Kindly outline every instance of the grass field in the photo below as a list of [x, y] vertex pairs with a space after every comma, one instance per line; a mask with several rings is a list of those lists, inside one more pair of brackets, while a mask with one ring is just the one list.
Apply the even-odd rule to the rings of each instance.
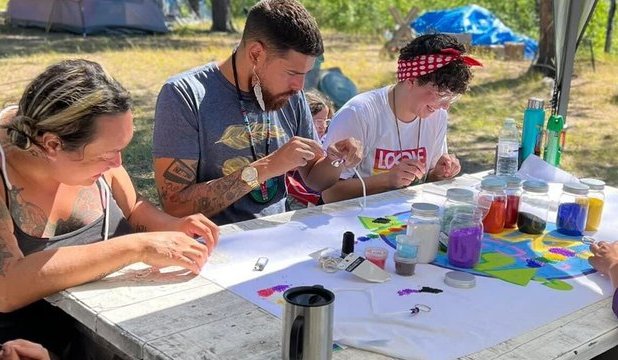
[[[27, 82], [52, 63], [67, 58], [85, 58], [100, 62], [131, 91], [135, 99], [136, 131], [134, 141], [124, 154], [124, 162], [141, 192], [154, 199], [151, 148], [152, 122], [155, 102], [160, 86], [170, 75], [229, 55], [239, 36], [208, 33], [207, 27], [185, 28], [163, 36], [95, 36], [84, 38], [75, 35], [55, 33], [47, 34], [40, 30], [11, 28], [0, 24], [0, 105], [15, 103]], [[507, 62], [480, 55], [486, 66], [476, 70], [470, 93], [462, 98], [451, 110], [449, 129], [449, 146], [462, 160], [464, 171], [471, 172], [491, 168], [493, 161], [493, 149], [502, 120], [509, 115], [521, 123], [523, 111], [528, 97], [535, 96], [549, 99], [550, 85], [540, 77], [527, 74], [529, 62]], [[589, 176], [604, 179], [613, 185], [618, 185], [618, 146], [613, 135], [618, 127], [618, 58], [597, 55], [595, 72], [591, 70], [589, 58], [578, 59], [571, 94], [568, 123], [567, 147], [563, 156], [563, 167], [579, 176]], [[393, 82], [395, 61], [380, 57], [379, 53], [382, 43], [380, 39], [345, 35], [327, 31], [324, 35], [326, 48], [324, 68], [339, 67], [363, 91]]]

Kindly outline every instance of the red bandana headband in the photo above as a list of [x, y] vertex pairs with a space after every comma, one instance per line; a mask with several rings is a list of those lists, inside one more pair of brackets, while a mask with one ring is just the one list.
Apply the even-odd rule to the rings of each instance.
[[473, 66], [484, 66], [480, 62], [473, 58], [468, 56], [462, 56], [460, 51], [452, 48], [441, 49], [440, 53], [416, 56], [411, 59], [398, 61], [398, 66], [397, 77], [399, 82], [403, 81], [407, 79], [416, 78], [433, 72], [455, 60], [462, 60], [464, 64], [470, 67]]

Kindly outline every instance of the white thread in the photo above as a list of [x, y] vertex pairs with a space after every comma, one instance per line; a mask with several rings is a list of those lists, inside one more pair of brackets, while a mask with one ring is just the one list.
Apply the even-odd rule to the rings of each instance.
[[353, 169], [357, 177], [360, 181], [362, 186], [363, 192], [362, 203], [360, 200], [359, 203], [362, 209], [366, 208], [366, 195], [367, 197], [366, 190], [366, 185], [363, 179], [359, 173], [356, 167], [353, 168]]

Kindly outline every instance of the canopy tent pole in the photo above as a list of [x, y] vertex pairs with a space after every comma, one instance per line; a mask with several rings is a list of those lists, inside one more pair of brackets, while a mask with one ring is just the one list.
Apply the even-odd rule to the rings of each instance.
[[86, 28], [84, 11], [83, 0], [79, 0], [78, 2], [80, 13], [81, 22], [82, 28], [82, 34], [85, 39], [86, 35]]
[[58, 0], [53, 0], [53, 1], [48, 18], [48, 19], [45, 30], [48, 34], [49, 33], [53, 24], [53, 18]]
[[574, 63], [576, 52], [586, 28], [596, 6], [597, 0], [572, 0], [568, 1], [558, 0], [553, 0], [554, 12], [554, 20], [556, 43], [556, 77], [552, 107], [552, 114], [557, 114], [562, 116], [566, 119]]

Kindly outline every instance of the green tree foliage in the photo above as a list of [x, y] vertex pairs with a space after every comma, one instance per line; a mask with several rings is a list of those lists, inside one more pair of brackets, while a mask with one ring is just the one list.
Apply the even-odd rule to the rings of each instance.
[[475, 4], [487, 8], [498, 16], [503, 22], [517, 31], [536, 38], [538, 31], [538, 19], [535, 0], [514, 0], [506, 1], [484, 0], [471, 1], [466, 0], [357, 0], [301, 0], [304, 4], [318, 20], [321, 26], [354, 33], [380, 34], [394, 26], [394, 22], [388, 10], [389, 6], [396, 6], [404, 16], [413, 5], [419, 8], [421, 14], [425, 11], [451, 8], [471, 4]]
[[[316, 18], [321, 27], [349, 33], [380, 35], [386, 30], [392, 30], [395, 22], [387, 9], [391, 6], [398, 8], [404, 17], [413, 5], [419, 8], [421, 14], [426, 11], [444, 9], [473, 4], [484, 7], [491, 11], [504, 23], [515, 31], [538, 40], [539, 23], [537, 1], [533, 0], [512, 0], [506, 1], [484, 0], [340, 0], [300, 0], [305, 6]], [[586, 38], [591, 40], [595, 48], [603, 49], [609, 4], [609, 0], [599, 0], [585, 35]], [[243, 16], [242, 9], [251, 7], [257, 0], [232, 0], [233, 13], [238, 16]]]

